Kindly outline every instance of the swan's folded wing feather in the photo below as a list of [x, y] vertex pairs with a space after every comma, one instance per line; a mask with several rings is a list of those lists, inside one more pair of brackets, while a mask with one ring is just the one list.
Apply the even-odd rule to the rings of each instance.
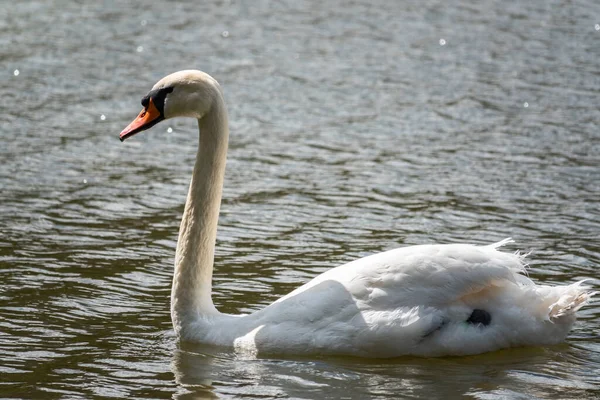
[[393, 250], [364, 258], [334, 269], [323, 275], [320, 279], [333, 279], [342, 283], [353, 296], [364, 308], [381, 309], [389, 309], [395, 306], [442, 306], [468, 295], [478, 292], [492, 285], [504, 285], [510, 283], [526, 284], [531, 281], [519, 274], [525, 271], [521, 255], [497, 251], [496, 246], [478, 246], [457, 244], [455, 245], [433, 245], [415, 246]]

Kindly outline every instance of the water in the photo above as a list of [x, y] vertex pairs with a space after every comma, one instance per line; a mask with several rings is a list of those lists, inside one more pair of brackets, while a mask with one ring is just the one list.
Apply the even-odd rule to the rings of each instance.
[[196, 67], [213, 74], [223, 85], [231, 117], [231, 141], [217, 245], [214, 298], [219, 310], [234, 313], [255, 311], [330, 267], [371, 253], [405, 245], [455, 242], [488, 243], [511, 236], [519, 242], [508, 249], [531, 251], [530, 276], [539, 282], [560, 283], [599, 276], [600, 254], [600, 106], [600, 4], [591, 0], [572, 2], [382, 2], [194, 2], [3, 2], [0, 20], [0, 133], [1, 286], [0, 293], [0, 397], [41, 398], [431, 398], [464, 396], [476, 398], [594, 398], [600, 396], [600, 305], [588, 305], [565, 344], [547, 348], [512, 349], [473, 357], [430, 359], [363, 360], [352, 358], [248, 358], [223, 349], [177, 344], [171, 330], [168, 299], [177, 231], [197, 141], [194, 121], [169, 120], [121, 145], [117, 135], [140, 110], [139, 100], [160, 77], [177, 70]]

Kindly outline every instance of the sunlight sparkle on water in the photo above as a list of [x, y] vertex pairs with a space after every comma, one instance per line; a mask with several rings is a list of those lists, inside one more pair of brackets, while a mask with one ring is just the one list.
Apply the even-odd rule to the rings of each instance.
[[446, 44], [446, 40], [442, 38], [439, 40], [439, 44], [442, 46], [444, 46]]
[[103, 122], [106, 118], [106, 117], [103, 113], [100, 117], [100, 118]]
[[172, 127], [168, 127], [167, 130], [168, 133], [172, 133], [173, 131]]
[[528, 102], [524, 102], [523, 105], [524, 108], [528, 108], [529, 107], [529, 103]]
[[596, 31], [600, 31], [600, 24], [595, 24], [595, 29]]
[[21, 72], [17, 69], [15, 69], [13, 73], [15, 75], [13, 76], [18, 76], [20, 73]]
[[221, 35], [223, 36], [221, 37], [227, 38], [229, 36], [229, 32], [226, 30], [224, 30]]
[[136, 50], [138, 53], [144, 52], [142, 51], [144, 50], [143, 46], [138, 46]]

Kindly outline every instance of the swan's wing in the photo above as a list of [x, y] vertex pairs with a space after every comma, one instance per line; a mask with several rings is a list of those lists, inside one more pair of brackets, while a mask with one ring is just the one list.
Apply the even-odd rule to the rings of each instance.
[[[265, 310], [265, 317], [277, 319], [279, 329], [289, 322], [289, 331], [294, 331], [299, 340], [304, 336], [310, 338], [311, 346], [324, 347], [353, 345], [353, 353], [373, 355], [378, 352], [385, 357], [391, 351], [398, 354], [416, 353], [421, 343], [452, 322], [460, 321], [465, 323], [473, 309], [462, 300], [487, 295], [489, 288], [517, 283], [528, 285], [533, 283], [519, 273], [525, 269], [520, 255], [500, 252], [496, 249], [507, 241], [488, 246], [458, 245], [425, 245], [396, 249], [363, 258], [328, 271], [280, 299]], [[322, 346], [317, 345], [322, 340]]]
[[[258, 348], [276, 347], [281, 340], [295, 351], [312, 351], [369, 356], [388, 357], [405, 354], [432, 355], [455, 354], [473, 354], [515, 345], [556, 343], [564, 339], [574, 320], [573, 310], [583, 304], [589, 297], [578, 284], [557, 287], [537, 286], [524, 275], [523, 256], [497, 251], [506, 241], [488, 246], [479, 246], [459, 244], [415, 246], [388, 251], [357, 260], [326, 272], [264, 309], [251, 316], [262, 329], [252, 339]], [[552, 319], [553, 313], [564, 320]]]
[[[533, 282], [519, 273], [524, 272], [523, 256], [516, 254], [501, 252], [496, 249], [509, 241], [503, 241], [489, 246], [477, 246], [464, 244], [411, 246], [380, 253], [360, 259], [328, 271], [297, 290], [301, 291], [326, 280], [332, 280], [341, 283], [357, 302], [362, 304], [364, 308], [385, 309], [389, 310], [395, 307], [434, 306], [445, 305], [463, 297], [476, 293], [491, 285], [501, 285], [509, 282], [527, 285]], [[285, 297], [294, 295], [295, 291]]]

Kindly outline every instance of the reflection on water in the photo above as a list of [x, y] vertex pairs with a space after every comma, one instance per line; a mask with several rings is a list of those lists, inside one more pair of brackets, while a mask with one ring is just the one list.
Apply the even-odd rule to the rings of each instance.
[[177, 232], [197, 141], [194, 121], [175, 120], [120, 145], [117, 132], [140, 110], [136, 103], [157, 79], [175, 70], [200, 67], [221, 81], [230, 108], [231, 142], [217, 247], [214, 298], [222, 312], [254, 312], [328, 268], [364, 255], [403, 245], [442, 242], [490, 243], [512, 235], [523, 250], [532, 250], [530, 275], [548, 284], [598, 276], [600, 216], [600, 147], [598, 95], [600, 87], [599, 5], [592, 1], [565, 2], [375, 2], [220, 2], [200, 5], [193, 1], [68, 4], [36, 1], [12, 3], [0, 16], [3, 70], [0, 162], [0, 259], [3, 285], [0, 291], [0, 397], [42, 398], [234, 398], [238, 397], [343, 398], [439, 397], [439, 393], [485, 398], [592, 398], [600, 396], [600, 309], [594, 304], [586, 308], [566, 344], [550, 348], [515, 349], [473, 357], [434, 359], [363, 360], [352, 358], [253, 358], [221, 349], [177, 344], [171, 330], [168, 300]]
[[406, 358], [391, 360], [359, 360], [355, 358], [297, 359], [248, 359], [203, 346], [187, 344], [175, 351], [172, 366], [176, 382], [188, 391], [181, 392], [182, 398], [191, 393], [212, 396], [218, 395], [236, 397], [252, 394], [267, 397], [318, 398], [366, 398], [370, 396], [380, 396], [384, 398], [398, 398], [399, 394], [407, 398], [431, 398], [434, 393], [442, 393], [446, 396], [470, 394], [474, 398], [527, 396], [545, 398], [572, 398], [572, 390], [593, 393], [597, 387], [584, 379], [570, 376], [578, 371], [571, 369], [559, 372], [551, 368], [554, 363], [565, 362], [576, 354], [566, 345], [550, 349], [533, 348], [513, 349], [477, 356], [434, 359]]

